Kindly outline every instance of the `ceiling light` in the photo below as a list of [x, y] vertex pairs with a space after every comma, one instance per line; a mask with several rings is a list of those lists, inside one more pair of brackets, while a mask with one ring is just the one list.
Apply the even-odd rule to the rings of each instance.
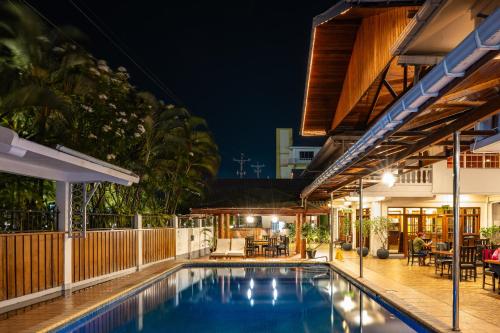
[[247, 216], [246, 218], [246, 222], [249, 223], [254, 223], [255, 219], [253, 216]]
[[387, 171], [383, 173], [382, 178], [382, 182], [389, 187], [391, 187], [395, 184], [396, 180], [394, 176], [391, 171]]
[[279, 222], [278, 221], [278, 217], [274, 215], [273, 215], [271, 219], [273, 223]]

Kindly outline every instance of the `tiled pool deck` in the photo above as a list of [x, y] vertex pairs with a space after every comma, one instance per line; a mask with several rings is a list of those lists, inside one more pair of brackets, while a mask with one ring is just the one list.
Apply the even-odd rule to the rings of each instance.
[[[358, 259], [354, 252], [346, 253], [343, 261], [334, 260], [331, 264], [347, 274], [362, 283], [391, 302], [424, 320], [438, 331], [451, 331], [451, 280], [434, 275], [434, 267], [406, 266], [406, 260], [399, 259], [381, 260], [370, 258], [365, 259], [364, 279], [358, 279]], [[96, 308], [142, 284], [157, 277], [166, 271], [180, 266], [184, 261], [172, 261], [151, 266], [141, 271], [100, 284], [66, 297], [62, 297], [25, 311], [0, 321], [0, 332], [27, 332], [44, 331], [55, 327], [71, 318], [76, 318], [90, 309]], [[461, 282], [461, 332], [500, 332], [500, 317], [497, 310], [500, 303], [500, 295], [492, 293], [491, 289], [485, 290], [481, 288], [481, 275], [476, 282]], [[278, 262], [284, 259], [246, 259], [242, 262]], [[213, 262], [206, 259], [200, 259], [195, 262]], [[298, 262], [298, 257], [285, 259]], [[231, 260], [233, 264], [241, 260]], [[324, 254], [325, 248], [319, 254]]]

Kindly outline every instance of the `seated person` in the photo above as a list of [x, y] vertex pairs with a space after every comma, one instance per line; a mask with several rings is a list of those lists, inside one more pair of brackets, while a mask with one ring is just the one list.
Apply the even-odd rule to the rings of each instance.
[[413, 245], [414, 253], [419, 254], [425, 255], [423, 258], [423, 264], [425, 265], [425, 257], [428, 253], [430, 251], [428, 251], [432, 242], [426, 243], [422, 238], [424, 233], [420, 232], [419, 232], [416, 237], [413, 241]]

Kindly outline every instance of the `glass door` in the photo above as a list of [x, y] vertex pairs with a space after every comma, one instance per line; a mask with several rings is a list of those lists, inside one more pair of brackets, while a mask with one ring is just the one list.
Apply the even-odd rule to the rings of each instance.
[[404, 253], [403, 246], [403, 224], [404, 208], [388, 208], [388, 218], [392, 221], [388, 229], [388, 248], [389, 252], [394, 253]]

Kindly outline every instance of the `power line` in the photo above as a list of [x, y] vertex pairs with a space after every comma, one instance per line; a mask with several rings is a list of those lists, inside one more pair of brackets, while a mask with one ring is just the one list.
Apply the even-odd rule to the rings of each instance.
[[[121, 45], [117, 42], [94, 20], [77, 4], [72, 0], [68, 2], [73, 5], [96, 29], [109, 41], [126, 57], [148, 78], [173, 100], [177, 104], [183, 106], [184, 104], [165, 84], [150, 71], [146, 68], [138, 63]], [[87, 7], [86, 7], [96, 18], [98, 20], [102, 23], [98, 16]], [[109, 31], [116, 36], [109, 27], [108, 28]]]

